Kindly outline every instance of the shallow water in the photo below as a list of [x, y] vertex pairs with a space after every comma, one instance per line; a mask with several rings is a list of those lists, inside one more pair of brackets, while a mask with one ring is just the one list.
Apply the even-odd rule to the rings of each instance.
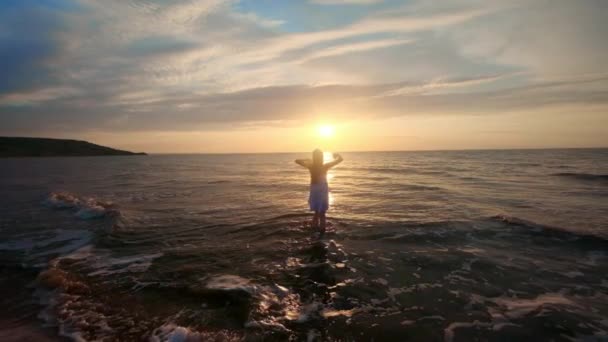
[[120, 157], [0, 159], [0, 285], [4, 310], [0, 317], [0, 337], [27, 332], [52, 340], [62, 336], [76, 340], [275, 340], [374, 341], [431, 340], [577, 340], [608, 335], [608, 149], [576, 150], [344, 153], [345, 162], [331, 172], [330, 232], [321, 240], [312, 235], [306, 205], [308, 175], [292, 161], [307, 155], [287, 154], [231, 155], [176, 155]]

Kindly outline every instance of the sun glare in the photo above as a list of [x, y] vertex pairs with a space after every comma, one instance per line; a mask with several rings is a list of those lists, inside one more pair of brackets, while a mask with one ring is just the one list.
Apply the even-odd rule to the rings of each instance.
[[319, 125], [318, 131], [320, 136], [326, 138], [332, 137], [334, 134], [334, 127], [330, 125], [321, 125], [320, 127]]

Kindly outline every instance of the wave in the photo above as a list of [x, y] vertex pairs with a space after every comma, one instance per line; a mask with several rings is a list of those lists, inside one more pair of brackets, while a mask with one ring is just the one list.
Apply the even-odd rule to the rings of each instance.
[[207, 184], [221, 184], [228, 183], [231, 181], [227, 180], [214, 180], [212, 181], [208, 181]]
[[563, 232], [566, 233], [572, 233], [565, 228], [550, 226], [542, 224], [529, 220], [512, 216], [501, 214], [487, 217], [487, 221], [491, 221], [504, 223], [510, 226], [515, 226], [520, 227], [527, 228], [533, 231], [539, 232], [543, 230]]
[[381, 227], [381, 230], [370, 230], [368, 226], [364, 225], [359, 228], [357, 222], [345, 222], [350, 228], [344, 237], [350, 240], [373, 240], [391, 243], [419, 244], [430, 243], [438, 243], [450, 245], [455, 245], [468, 242], [471, 238], [485, 240], [501, 239], [498, 241], [514, 238], [527, 235], [539, 242], [545, 241], [549, 243], [571, 243], [583, 249], [593, 250], [604, 249], [608, 250], [608, 238], [602, 235], [596, 235], [584, 232], [580, 232], [565, 228], [546, 225], [515, 217], [504, 215], [497, 215], [488, 217], [483, 217], [473, 220], [454, 220], [423, 222], [408, 222], [396, 223], [392, 222], [374, 223], [373, 226]]
[[94, 237], [92, 232], [80, 230], [58, 229], [45, 234], [36, 233], [23, 236], [17, 239], [6, 241], [0, 243], [0, 252], [19, 252], [25, 254], [22, 264], [24, 266], [31, 264], [39, 264], [50, 257], [60, 255], [65, 255], [91, 243]]
[[425, 170], [420, 170], [415, 168], [409, 167], [342, 167], [341, 170], [348, 171], [363, 171], [369, 173], [369, 172], [376, 173], [381, 173], [402, 174], [416, 174], [420, 173]]
[[513, 227], [524, 228], [523, 232], [530, 234], [541, 235], [547, 238], [568, 241], [576, 241], [582, 243], [588, 243], [606, 245], [603, 247], [608, 248], [608, 239], [602, 236], [581, 232], [574, 231], [566, 228], [546, 225], [538, 223], [528, 220], [505, 215], [497, 215], [489, 218], [489, 220], [501, 222]]
[[[518, 218], [500, 215], [468, 221], [446, 221], [410, 223], [373, 223], [379, 230], [374, 231], [351, 221], [341, 235], [349, 241], [353, 230], [377, 234], [375, 243], [352, 243], [343, 247], [334, 241], [309, 241], [296, 237], [289, 245], [272, 250], [272, 257], [256, 252], [251, 257], [260, 257], [261, 262], [249, 270], [245, 264], [234, 270], [230, 253], [243, 253], [219, 249], [217, 255], [197, 251], [214, 258], [226, 258], [226, 266], [193, 267], [189, 256], [182, 260], [179, 254], [162, 255], [155, 250], [136, 255], [88, 247], [58, 259], [39, 275], [37, 283], [48, 297], [41, 317], [59, 328], [60, 335], [76, 340], [137, 340], [145, 338], [152, 341], [221, 340], [303, 340], [327, 329], [327, 340], [343, 336], [339, 329], [351, 324], [357, 333], [366, 332], [369, 325], [389, 323], [388, 319], [376, 321], [376, 316], [397, 317], [405, 325], [423, 327], [429, 324], [445, 325], [446, 340], [457, 339], [478, 325], [461, 316], [463, 306], [496, 313], [479, 325], [492, 331], [517, 324], [536, 314], [540, 317], [549, 310], [566, 315], [579, 306], [579, 292], [563, 293], [542, 288], [545, 284], [530, 288], [530, 296], [516, 297], [527, 285], [520, 285], [519, 277], [529, 271], [519, 264], [527, 259], [518, 259], [512, 263], [505, 252], [516, 254], [517, 243], [524, 241], [537, 242], [537, 236], [521, 238], [522, 232], [542, 233], [545, 226]], [[604, 248], [597, 248], [586, 265], [594, 265], [595, 269], [556, 267], [557, 271], [570, 270], [563, 277], [570, 279], [600, 275], [605, 259]], [[296, 212], [271, 219], [278, 225], [259, 224], [270, 231], [300, 217]], [[398, 233], [413, 239], [411, 249], [377, 244], [394, 241]], [[440, 299], [441, 303], [456, 302], [454, 307], [427, 309], [424, 298]], [[555, 239], [540, 239], [543, 248]], [[568, 253], [561, 245], [555, 245], [555, 251]], [[501, 240], [503, 236], [516, 238], [506, 243]], [[577, 317], [563, 316], [579, 323]], [[494, 248], [487, 256], [483, 249]], [[159, 312], [156, 305], [165, 306]]]
[[561, 172], [563, 173], [557, 173], [551, 174], [554, 176], [567, 178], [579, 180], [583, 181], [600, 182], [604, 182], [608, 183], [608, 175], [599, 174], [579, 173], [565, 172]]
[[418, 184], [405, 184], [400, 186], [405, 190], [422, 190], [420, 191], [428, 190], [432, 191], [439, 190], [443, 190], [443, 188], [435, 186], [422, 185]]
[[75, 216], [82, 219], [93, 219], [107, 217], [114, 217], [119, 215], [119, 212], [113, 203], [100, 201], [93, 198], [89, 198], [81, 197], [69, 192], [52, 192], [43, 203], [52, 209], [70, 209], [75, 211]]
[[209, 331], [197, 331], [189, 327], [185, 327], [174, 323], [166, 323], [161, 326], [153, 330], [149, 338], [149, 342], [174, 341], [207, 341], [211, 340], [224, 341], [239, 341], [243, 339], [243, 337], [236, 333], [228, 331], [221, 331], [217, 332]]
[[[162, 253], [125, 255], [114, 255], [110, 250], [97, 248], [90, 243], [68, 254], [64, 254], [49, 261], [46, 268], [41, 271], [31, 285], [35, 290], [34, 295], [38, 298], [43, 309], [38, 317], [51, 327], [58, 327], [58, 334], [71, 340], [79, 341], [115, 339], [115, 335], [130, 322], [125, 320], [125, 326], [121, 326], [124, 316], [119, 316], [125, 312], [119, 305], [112, 305], [113, 301], [123, 303], [131, 300], [131, 296], [111, 291], [117, 284], [124, 285], [123, 290], [127, 291], [132, 286], [131, 291], [136, 291], [147, 285], [143, 281], [139, 281], [138, 276], [146, 273], [154, 261], [164, 255]], [[146, 329], [142, 328], [136, 335], [142, 337]], [[110, 291], [110, 295], [104, 295]]]
[[308, 213], [299, 212], [297, 213], [289, 213], [276, 216], [272, 217], [265, 221], [271, 221], [284, 219], [295, 218], [301, 218], [308, 217], [312, 216]]

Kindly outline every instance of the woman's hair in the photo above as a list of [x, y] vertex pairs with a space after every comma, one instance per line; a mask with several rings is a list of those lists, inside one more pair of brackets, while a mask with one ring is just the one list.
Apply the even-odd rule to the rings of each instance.
[[319, 149], [315, 149], [312, 153], [313, 159], [312, 157], [313, 163], [313, 165], [323, 165], [324, 156], [322, 151]]

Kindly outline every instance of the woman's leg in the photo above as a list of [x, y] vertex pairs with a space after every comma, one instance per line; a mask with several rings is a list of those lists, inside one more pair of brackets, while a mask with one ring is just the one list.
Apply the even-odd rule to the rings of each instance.
[[312, 227], [316, 229], [317, 228], [319, 227], [319, 212], [315, 211], [314, 214], [312, 223]]
[[322, 233], [325, 233], [326, 227], [326, 211], [325, 213], [324, 211], [320, 213], [320, 229]]

